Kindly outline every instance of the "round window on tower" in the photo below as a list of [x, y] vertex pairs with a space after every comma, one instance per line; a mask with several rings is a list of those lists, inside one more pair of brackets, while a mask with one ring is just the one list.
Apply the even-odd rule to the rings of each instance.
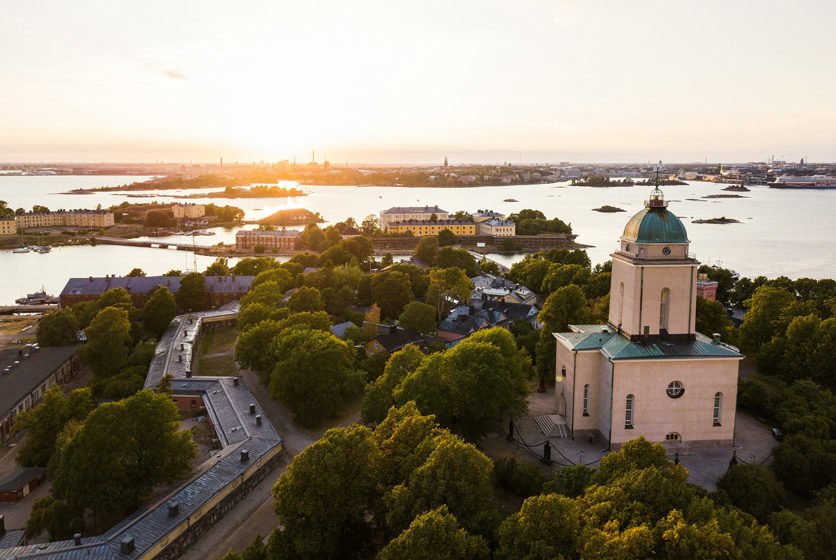
[[684, 393], [684, 387], [680, 381], [672, 381], [668, 386], [666, 390], [668, 396], [675, 399], [681, 397]]
[[667, 256], [671, 254], [671, 250], [669, 246], [668, 248], [667, 246], [662, 249], [662, 253]]

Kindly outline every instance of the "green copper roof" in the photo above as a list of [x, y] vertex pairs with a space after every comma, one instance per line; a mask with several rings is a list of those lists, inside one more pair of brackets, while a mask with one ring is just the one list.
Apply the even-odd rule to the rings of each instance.
[[689, 243], [684, 225], [675, 215], [663, 207], [646, 207], [636, 214], [628, 221], [623, 233], [623, 238], [640, 243]]

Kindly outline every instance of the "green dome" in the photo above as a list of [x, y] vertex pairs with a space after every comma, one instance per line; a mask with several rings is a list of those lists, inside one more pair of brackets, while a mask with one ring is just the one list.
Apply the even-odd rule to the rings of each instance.
[[623, 233], [623, 238], [640, 243], [689, 243], [685, 227], [678, 217], [663, 207], [646, 207], [636, 214], [628, 221]]

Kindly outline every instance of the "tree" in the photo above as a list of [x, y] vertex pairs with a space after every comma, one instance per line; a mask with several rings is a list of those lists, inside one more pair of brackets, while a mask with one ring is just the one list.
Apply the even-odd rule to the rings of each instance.
[[323, 251], [330, 245], [323, 231], [315, 224], [308, 224], [296, 241], [296, 249], [307, 249], [318, 252]]
[[43, 531], [47, 531], [51, 541], [69, 540], [75, 533], [84, 530], [84, 521], [80, 512], [71, 508], [63, 501], [58, 499], [51, 495], [49, 495], [36, 499], [34, 503], [25, 527], [25, 535], [27, 539], [34, 538], [40, 535]]
[[771, 513], [778, 510], [785, 500], [785, 494], [783, 489], [771, 469], [762, 465], [754, 464], [748, 465], [740, 464], [731, 465], [726, 474], [717, 481], [718, 490], [723, 491], [729, 498], [734, 505], [751, 514], [763, 524], [767, 521]]
[[409, 276], [402, 272], [391, 271], [387, 271], [376, 274], [372, 277], [371, 290], [372, 301], [380, 307], [381, 312], [384, 317], [393, 318], [398, 317], [405, 307], [414, 297], [411, 287]]
[[721, 334], [725, 340], [729, 340], [733, 336], [734, 330], [733, 323], [728, 319], [728, 314], [723, 304], [718, 301], [708, 300], [698, 296], [696, 304], [696, 330], [711, 337], [715, 333]]
[[428, 264], [432, 264], [439, 249], [439, 241], [438, 237], [432, 236], [422, 237], [418, 243], [414, 251], [414, 255], [423, 262]]
[[410, 302], [405, 306], [404, 310], [399, 317], [399, 323], [401, 327], [415, 330], [422, 333], [435, 333], [437, 328], [436, 317], [436, 311], [434, 307], [420, 302]]
[[264, 321], [270, 320], [275, 321], [279, 321], [285, 318], [291, 314], [291, 310], [287, 308], [276, 308], [270, 305], [262, 303], [250, 303], [249, 305], [241, 307], [237, 319], [237, 328], [243, 332], [246, 331]]
[[354, 368], [354, 352], [352, 347], [329, 332], [309, 330], [284, 331], [275, 344], [276, 362], [270, 378], [270, 390], [273, 397], [282, 400], [294, 413], [300, 423], [310, 425], [337, 414], [344, 403], [361, 392], [363, 385], [363, 374]]
[[440, 321], [449, 311], [456, 304], [466, 303], [469, 299], [473, 284], [461, 268], [444, 268], [430, 271], [430, 281], [427, 290], [426, 303], [435, 307], [437, 320]]
[[205, 309], [206, 293], [205, 278], [203, 274], [195, 272], [182, 277], [180, 281], [179, 288], [175, 297], [178, 307], [182, 311], [199, 311]]
[[237, 338], [235, 349], [235, 359], [242, 367], [256, 370], [263, 373], [269, 373], [275, 365], [276, 359], [274, 341], [283, 329], [278, 320], [266, 319], [248, 328]]
[[445, 228], [440, 231], [438, 235], [438, 242], [439, 246], [444, 247], [455, 245], [459, 240], [451, 230]]
[[543, 489], [544, 493], [556, 493], [561, 494], [570, 498], [576, 498], [583, 495], [586, 489], [590, 484], [595, 470], [588, 466], [581, 464], [577, 464], [560, 468], [556, 470], [551, 481], [546, 482]]
[[411, 522], [410, 526], [383, 548], [377, 556], [378, 560], [419, 560], [431, 557], [437, 560], [489, 560], [490, 551], [484, 539], [480, 536], [471, 535], [460, 527], [455, 517], [450, 514], [446, 505], [437, 508], [419, 515]]
[[250, 290], [259, 285], [266, 282], [275, 282], [282, 293], [293, 287], [294, 281], [292, 275], [285, 268], [274, 268], [257, 273], [250, 286]]
[[77, 512], [89, 507], [97, 518], [112, 519], [136, 507], [150, 495], [154, 486], [162, 482], [172, 482], [189, 471], [189, 460], [196, 454], [189, 430], [178, 431], [179, 417], [176, 404], [165, 394], [157, 394], [147, 388], [124, 400], [102, 404], [92, 411], [60, 449], [60, 457], [52, 477], [53, 493]]
[[527, 378], [527, 360], [517, 348], [510, 333], [499, 327], [478, 332], [443, 353], [430, 355], [414, 372], [408, 375], [394, 391], [395, 402], [400, 405], [413, 400], [424, 414], [435, 414], [440, 424], [446, 426], [472, 440], [477, 439], [497, 427], [497, 420], [508, 414], [518, 414], [526, 410]]
[[218, 257], [212, 264], [208, 266], [204, 273], [205, 276], [226, 276], [230, 274], [230, 270], [228, 264], [228, 259], [225, 257]]
[[155, 289], [142, 311], [142, 322], [144, 327], [153, 337], [158, 338], [162, 336], [168, 326], [175, 317], [177, 309], [177, 305], [174, 297], [167, 287], [163, 286]]
[[423, 464], [412, 471], [406, 484], [396, 485], [384, 498], [390, 508], [385, 520], [390, 531], [397, 533], [407, 528], [411, 520], [423, 512], [445, 505], [466, 530], [485, 535], [491, 530], [491, 514], [494, 509], [491, 480], [492, 461], [473, 446], [454, 436], [448, 436], [441, 439]]
[[749, 303], [749, 309], [740, 328], [740, 339], [742, 347], [746, 352], [755, 354], [776, 335], [784, 332], [789, 322], [786, 317], [784, 311], [796, 300], [789, 292], [783, 289], [766, 285], [757, 289]]
[[376, 474], [380, 458], [380, 453], [369, 429], [356, 426], [328, 430], [323, 437], [296, 456], [273, 487], [274, 507], [282, 527], [280, 540], [286, 549], [285, 556], [289, 558], [310, 559], [332, 559], [356, 557], [372, 541], [371, 526], [367, 514], [380, 498]]
[[79, 349], [79, 355], [82, 361], [86, 363], [97, 377], [109, 377], [113, 375], [126, 364], [131, 348], [131, 325], [126, 311], [115, 307], [107, 307], [99, 312], [84, 331], [88, 342]]
[[98, 299], [96, 303], [99, 309], [103, 309], [107, 307], [117, 307], [129, 311], [131, 310], [133, 306], [130, 295], [124, 288], [114, 288], [103, 293]]
[[581, 517], [580, 506], [575, 500], [555, 494], [533, 496], [526, 499], [519, 511], [505, 519], [499, 529], [498, 534], [499, 545], [495, 557], [501, 560], [549, 560], [555, 558], [577, 558], [580, 547]]
[[33, 214], [34, 213], [46, 213], [50, 212], [49, 208], [43, 205], [34, 205], [32, 209]]
[[258, 257], [256, 258], [244, 258], [234, 265], [232, 269], [232, 274], [239, 276], [255, 276], [262, 272], [275, 268], [278, 264], [273, 257]]
[[243, 309], [255, 304], [262, 304], [274, 309], [280, 307], [284, 304], [284, 295], [285, 291], [276, 281], [266, 281], [251, 286], [247, 294], [241, 300], [240, 304]]
[[377, 216], [373, 214], [368, 214], [363, 220], [361, 224], [361, 230], [364, 236], [371, 236], [380, 229], [380, 222]]
[[390, 266], [394, 261], [393, 255], [389, 252], [388, 252], [384, 254], [384, 255], [381, 259], [380, 265], [385, 268], [386, 267]]
[[407, 375], [415, 371], [421, 364], [424, 358], [423, 354], [415, 345], [409, 345], [404, 348], [392, 354], [387, 362], [382, 375], [366, 386], [365, 392], [361, 406], [361, 416], [364, 423], [368, 424], [381, 422], [386, 416], [389, 409], [395, 405], [393, 391]]
[[46, 467], [55, 451], [57, 438], [66, 424], [72, 420], [82, 421], [93, 408], [92, 394], [89, 388], [77, 389], [66, 395], [58, 385], [53, 385], [44, 394], [42, 402], [31, 410], [20, 412], [17, 416], [13, 429], [15, 433], [26, 430], [27, 436], [17, 456], [18, 464], [27, 467], [33, 466]]
[[474, 257], [470, 253], [463, 249], [454, 249], [450, 247], [442, 247], [437, 252], [432, 264], [435, 268], [451, 268], [453, 267], [462, 269], [468, 277], [478, 276], [479, 272], [479, 268]]
[[538, 375], [544, 381], [555, 374], [555, 343], [552, 333], [568, 331], [571, 323], [584, 323], [588, 316], [588, 306], [582, 290], [577, 286], [572, 284], [558, 289], [549, 296], [538, 316], [538, 320], [542, 326], [536, 348], [536, 359]]
[[146, 273], [140, 268], [134, 268], [125, 276], [130, 277], [145, 277]]
[[320, 292], [315, 288], [303, 286], [294, 292], [287, 301], [287, 307], [294, 312], [298, 312], [307, 311], [312, 312], [324, 310], [324, 304]]
[[37, 339], [39, 345], [44, 347], [51, 346], [63, 346], [77, 344], [79, 325], [78, 320], [71, 309], [62, 309], [48, 313], [42, 317], [38, 324]]
[[170, 213], [160, 210], [152, 210], [147, 213], [145, 217], [145, 225], [149, 227], [156, 228], [170, 227], [170, 226], [174, 225], [174, 221]]
[[165, 277], [179, 277], [183, 275], [181, 270], [176, 269], [172, 269], [162, 275]]

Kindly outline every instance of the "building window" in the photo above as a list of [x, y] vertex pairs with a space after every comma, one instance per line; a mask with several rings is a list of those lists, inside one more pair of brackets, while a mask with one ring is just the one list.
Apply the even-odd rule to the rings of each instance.
[[722, 396], [722, 392], [717, 392], [714, 397], [713, 418], [713, 426], [721, 426], [721, 418]]
[[196, 401], [197, 400], [193, 399], [191, 401], [191, 407], [192, 409], [196, 409], [197, 407]]
[[666, 390], [668, 397], [675, 399], [681, 397], [684, 393], [684, 387], [681, 382], [677, 381], [672, 381], [668, 386]]
[[671, 432], [671, 433], [666, 434], [665, 439], [666, 442], [677, 442], [681, 441], [681, 436], [680, 434], [675, 432]]
[[583, 390], [583, 416], [589, 416], [589, 401], [590, 385], [585, 383]]
[[625, 421], [625, 429], [633, 429], [634, 400], [634, 395], [631, 394], [626, 396]]
[[660, 330], [663, 329], [667, 331], [668, 327], [669, 311], [669, 305], [670, 291], [667, 287], [661, 291], [660, 308]]

